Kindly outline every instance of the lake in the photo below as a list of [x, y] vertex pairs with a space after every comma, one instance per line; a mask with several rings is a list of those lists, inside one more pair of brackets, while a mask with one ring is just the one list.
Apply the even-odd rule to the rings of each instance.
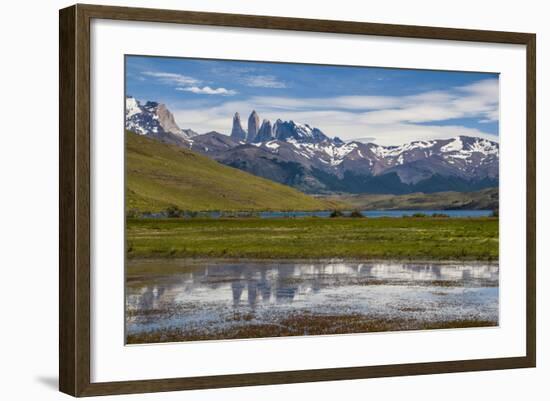
[[[326, 218], [330, 217], [332, 211], [274, 211], [252, 212], [235, 212], [225, 211], [227, 212], [213, 211], [194, 212], [191, 214], [188, 212], [183, 213], [185, 217], [207, 217], [211, 218], [230, 217], [246, 217], [275, 218], [290, 218], [313, 217]], [[436, 214], [444, 214], [452, 218], [464, 218], [487, 217], [492, 216], [493, 210], [364, 210], [360, 212], [365, 216], [370, 218], [387, 217], [391, 217], [395, 218], [402, 217], [411, 216], [415, 214], [423, 214], [429, 216]], [[166, 212], [157, 212], [155, 213], [144, 213], [141, 217], [148, 218], [163, 218], [168, 217]], [[352, 211], [344, 211], [343, 214], [348, 214]]]
[[[127, 267], [129, 272], [140, 272], [128, 276], [126, 286], [126, 330], [128, 343], [137, 343], [329, 334], [492, 326], [498, 325], [499, 269], [497, 263], [449, 263], [443, 262], [423, 263], [319, 261], [259, 261], [189, 260], [165, 259], [161, 260], [129, 259]], [[150, 271], [166, 271], [170, 274], [154, 274]]]
[[[490, 210], [365, 210], [360, 213], [369, 218], [385, 217], [403, 217], [421, 213], [430, 216], [434, 214], [444, 214], [452, 218], [490, 217], [493, 212]], [[294, 212], [260, 212], [259, 216], [263, 218], [298, 217], [330, 217], [331, 211], [296, 211]], [[350, 213], [349, 211], [343, 213]]]

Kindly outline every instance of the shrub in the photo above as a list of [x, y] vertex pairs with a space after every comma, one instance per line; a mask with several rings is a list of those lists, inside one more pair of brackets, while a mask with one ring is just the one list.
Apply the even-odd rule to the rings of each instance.
[[176, 206], [175, 206], [171, 205], [173, 206], [169, 206], [166, 210], [167, 217], [172, 218], [176, 218], [181, 216], [182, 214], [182, 210], [181, 210]]
[[350, 213], [349, 217], [354, 218], [362, 218], [365, 216], [358, 210], [354, 210]]
[[449, 216], [448, 214], [442, 213], [434, 213], [433, 212], [432, 217], [439, 218], [448, 218]]
[[331, 212], [330, 217], [333, 218], [339, 217], [343, 217], [345, 215], [339, 210], [335, 210]]
[[414, 213], [410, 216], [412, 217], [419, 218], [427, 217], [428, 216], [424, 213]]

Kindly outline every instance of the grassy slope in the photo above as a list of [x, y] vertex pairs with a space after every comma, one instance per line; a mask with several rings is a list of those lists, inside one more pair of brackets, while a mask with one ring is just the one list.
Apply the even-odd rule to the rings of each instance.
[[397, 209], [424, 210], [435, 209], [439, 210], [444, 209], [486, 209], [491, 210], [498, 209], [498, 199], [499, 193], [498, 188], [491, 188], [473, 192], [442, 192], [430, 194], [418, 193], [399, 195], [378, 195], [372, 194], [350, 195], [338, 195], [323, 197], [323, 199], [344, 202], [362, 210]]
[[153, 212], [163, 210], [172, 205], [184, 210], [317, 210], [329, 209], [335, 206], [332, 202], [314, 198], [304, 194], [292, 188], [220, 164], [208, 158], [186, 149], [164, 144], [148, 138], [127, 132], [126, 137], [126, 182], [127, 210], [149, 211]]
[[336, 218], [332, 219], [310, 218], [286, 219], [249, 219], [127, 219], [128, 257], [199, 257], [311, 259], [320, 258], [392, 259], [493, 260], [498, 259], [498, 218], [459, 219], [437, 218], [388, 218], [366, 219]]

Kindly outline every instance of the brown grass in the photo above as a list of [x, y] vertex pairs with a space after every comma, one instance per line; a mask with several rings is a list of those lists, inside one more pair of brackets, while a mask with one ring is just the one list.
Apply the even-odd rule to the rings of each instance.
[[279, 337], [313, 335], [326, 335], [377, 332], [438, 329], [465, 328], [498, 326], [497, 322], [473, 318], [461, 320], [434, 322], [426, 322], [415, 319], [391, 319], [371, 318], [360, 314], [338, 315], [325, 315], [303, 314], [286, 318], [276, 324], [251, 324], [249, 316], [235, 316], [235, 320], [243, 320], [249, 323], [216, 332], [200, 331], [189, 332], [180, 328], [166, 329], [136, 334], [128, 334], [126, 343], [133, 344], [154, 343], [188, 341], [209, 340], [220, 340], [252, 338]]

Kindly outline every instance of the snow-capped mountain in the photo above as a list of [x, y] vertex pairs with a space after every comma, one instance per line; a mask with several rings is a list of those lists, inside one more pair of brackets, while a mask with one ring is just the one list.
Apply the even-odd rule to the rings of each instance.
[[239, 113], [235, 113], [233, 120], [233, 125], [231, 133], [231, 137], [238, 142], [246, 139], [246, 143], [261, 143], [273, 140], [287, 141], [288, 140], [294, 140], [298, 142], [306, 142], [313, 143], [327, 141], [343, 143], [337, 138], [331, 139], [326, 136], [320, 129], [311, 127], [307, 124], [303, 124], [292, 121], [284, 121], [279, 119], [273, 124], [268, 120], [264, 120], [260, 126], [259, 117], [255, 110], [253, 110], [248, 120], [248, 132], [245, 132], [241, 125]]
[[[437, 179], [438, 183], [433, 187], [442, 190], [471, 190], [498, 185], [499, 152], [498, 143], [479, 138], [460, 136], [455, 138], [429, 141], [419, 141], [397, 146], [386, 147], [370, 143], [336, 141], [328, 139], [320, 141], [298, 140], [290, 137], [283, 141], [278, 139], [241, 146], [213, 156], [221, 162], [288, 184], [275, 176], [268, 176], [253, 166], [259, 164], [252, 159], [265, 160], [262, 164], [273, 163], [287, 169], [294, 169], [293, 163], [298, 165], [304, 170], [300, 172], [306, 181], [301, 189], [313, 192], [322, 192], [326, 190], [349, 192], [375, 191], [379, 192], [402, 193], [419, 191], [426, 192], [435, 192], [430, 189], [429, 179]], [[391, 181], [391, 186], [384, 185], [383, 180]], [[294, 176], [291, 181], [295, 182], [298, 177]], [[354, 185], [347, 185], [352, 180]]]
[[182, 130], [176, 123], [173, 115], [164, 104], [160, 104], [156, 102], [149, 101], [142, 105], [135, 97], [127, 96], [125, 107], [125, 128], [138, 134], [151, 136], [169, 143], [184, 145], [189, 139], [197, 134], [191, 130]]
[[388, 161], [389, 167], [386, 172], [396, 172], [401, 180], [406, 183], [414, 184], [435, 174], [460, 177], [466, 179], [498, 179], [499, 167], [499, 144], [486, 139], [463, 136], [459, 136], [451, 139], [413, 142], [399, 147], [383, 148], [379, 146], [378, 151]]
[[210, 157], [220, 162], [272, 180], [296, 187], [304, 191], [316, 193], [331, 192], [362, 192], [385, 193], [433, 192], [449, 190], [469, 191], [498, 185], [499, 157], [499, 144], [486, 139], [463, 136], [447, 139], [416, 141], [398, 146], [383, 146], [355, 141], [345, 142], [336, 137], [331, 139], [319, 129], [306, 124], [278, 119], [273, 125], [269, 120], [261, 120], [254, 110], [248, 120], [248, 130], [243, 129], [238, 112], [234, 114], [231, 136], [215, 132], [198, 135], [189, 130], [181, 130], [174, 121], [172, 115], [165, 107], [154, 102], [147, 102], [143, 107], [134, 98], [128, 98], [126, 110], [126, 128], [137, 133], [154, 137], [161, 141], [187, 147]]

